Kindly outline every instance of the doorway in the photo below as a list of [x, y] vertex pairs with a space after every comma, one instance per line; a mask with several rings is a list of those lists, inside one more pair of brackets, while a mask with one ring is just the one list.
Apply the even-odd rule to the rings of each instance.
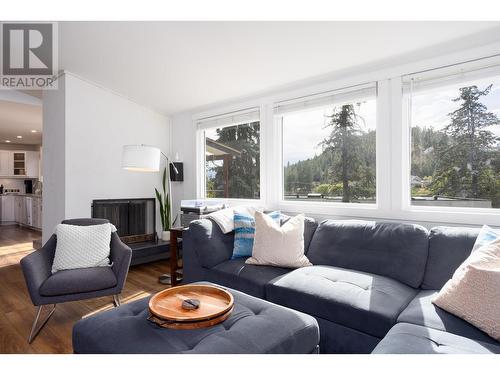
[[41, 246], [42, 210], [42, 152], [42, 130], [43, 114], [41, 92], [35, 91], [27, 91], [3, 90], [0, 94], [0, 264], [5, 265], [16, 263], [23, 256]]

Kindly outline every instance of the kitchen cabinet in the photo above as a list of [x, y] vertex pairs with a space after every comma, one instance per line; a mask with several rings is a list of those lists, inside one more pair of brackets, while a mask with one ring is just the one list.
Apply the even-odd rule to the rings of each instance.
[[31, 226], [35, 228], [41, 229], [42, 227], [42, 199], [39, 197], [33, 197], [32, 200], [32, 222]]
[[4, 222], [14, 222], [15, 220], [15, 203], [14, 196], [2, 196], [1, 198], [0, 196], [1, 202], [1, 221]]
[[[14, 221], [19, 224], [42, 230], [42, 197], [29, 195], [30, 196], [20, 195], [21, 196], [12, 195], [10, 196], [4, 196], [1, 198], [10, 198], [10, 202], [12, 202], [11, 214], [12, 220], [8, 221]], [[2, 206], [2, 214], [3, 212], [3, 204]], [[5, 222], [7, 220], [1, 219]]]
[[0, 176], [10, 176], [14, 175], [14, 167], [13, 156], [13, 152], [10, 151], [0, 150]]
[[26, 153], [22, 151], [14, 151], [13, 154], [14, 174], [16, 176], [26, 176]]
[[25, 152], [26, 156], [26, 173], [27, 177], [39, 178], [39, 171], [40, 153], [36, 151], [27, 151]]
[[15, 196], [14, 199], [14, 203], [15, 209], [14, 207], [15, 217], [15, 222], [22, 224], [24, 224], [26, 215], [24, 212], [24, 206], [25, 208], [24, 201], [24, 197], [22, 196]]
[[0, 176], [15, 177], [20, 177], [39, 178], [40, 171], [39, 167], [40, 161], [40, 152], [36, 151], [18, 151], [0, 150]]
[[[25, 225], [31, 226], [30, 221], [31, 213], [27, 210], [29, 210], [27, 197], [25, 196], [15, 196], [15, 221], [20, 224]], [[31, 202], [31, 199], [28, 201]]]

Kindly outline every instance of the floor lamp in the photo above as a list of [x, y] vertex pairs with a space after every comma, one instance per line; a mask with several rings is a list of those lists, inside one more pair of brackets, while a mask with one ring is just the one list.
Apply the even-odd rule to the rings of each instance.
[[[170, 163], [169, 158], [159, 148], [148, 145], [141, 144], [139, 145], [127, 145], [123, 146], [122, 155], [122, 169], [138, 172], [160, 172], [161, 155], [165, 158], [167, 163], [167, 173], [169, 198], [172, 203], [172, 194], [170, 172], [170, 165], [176, 174], [180, 174], [179, 173], [174, 163]], [[159, 281], [163, 284], [171, 284], [170, 275], [164, 274], [159, 277]], [[170, 214], [171, 220], [173, 219], [172, 204], [170, 204]]]

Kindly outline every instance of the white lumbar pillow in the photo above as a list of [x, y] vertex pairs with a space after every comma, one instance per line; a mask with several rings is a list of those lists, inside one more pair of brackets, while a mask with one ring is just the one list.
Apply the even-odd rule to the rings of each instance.
[[443, 309], [467, 321], [495, 339], [500, 341], [500, 238], [475, 250], [460, 266], [455, 272], [452, 278], [444, 286], [432, 302]]
[[252, 252], [252, 256], [246, 260], [247, 264], [275, 266], [289, 268], [297, 268], [312, 265], [308, 259], [304, 254], [304, 215], [300, 214], [290, 219], [280, 227], [272, 218], [265, 214], [260, 212], [255, 212], [255, 234]]
[[57, 224], [56, 229], [57, 242], [54, 259], [52, 267], [52, 273], [62, 270], [103, 266], [110, 266], [110, 247], [112, 228], [112, 224], [107, 224], [83, 226], [64, 224]]

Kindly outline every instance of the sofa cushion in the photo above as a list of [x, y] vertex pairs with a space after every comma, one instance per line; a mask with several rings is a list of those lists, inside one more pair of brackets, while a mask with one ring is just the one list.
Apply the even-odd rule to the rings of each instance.
[[432, 290], [441, 289], [444, 285], [453, 275], [455, 271], [470, 254], [480, 230], [479, 228], [448, 227], [440, 226], [431, 229], [429, 236], [429, 254], [421, 289], [428, 289]]
[[304, 254], [304, 215], [300, 214], [292, 218], [281, 226], [275, 223], [272, 218], [262, 213], [256, 212], [255, 217], [255, 239], [252, 252], [251, 257], [246, 260], [246, 264], [260, 265], [289, 268], [298, 268], [312, 265]]
[[444, 286], [433, 300], [434, 304], [474, 325], [495, 339], [500, 341], [500, 237], [497, 240], [472, 251], [472, 253], [456, 271], [451, 279]]
[[500, 346], [490, 344], [442, 331], [416, 325], [404, 323], [399, 323], [393, 327], [382, 341], [374, 349], [373, 354], [496, 354], [500, 353]]
[[[189, 229], [183, 235], [183, 247], [189, 258], [196, 257], [196, 263], [205, 268], [211, 268], [232, 258], [234, 243], [234, 231], [226, 234], [225, 235], [217, 223], [211, 219], [200, 219], [190, 223]], [[307, 251], [318, 224], [314, 219], [306, 217], [304, 223], [304, 249]], [[282, 224], [291, 218], [282, 214]], [[190, 279], [191, 266], [184, 270], [189, 274], [185, 275]]]
[[350, 328], [318, 317], [315, 317], [319, 325], [320, 333], [320, 352], [326, 354], [370, 354], [379, 342], [380, 342], [381, 338], [375, 337], [355, 329]]
[[[251, 257], [253, 249], [255, 237], [256, 219], [257, 211], [253, 216], [245, 210], [241, 211], [235, 209], [233, 218], [234, 222], [234, 244], [233, 253], [231, 259], [234, 259], [246, 257]], [[281, 215], [280, 211], [274, 211], [266, 214], [260, 213], [263, 215], [267, 215], [279, 226], [281, 222]]]
[[[313, 237], [318, 226], [318, 222], [313, 218], [309, 217], [304, 217], [304, 251], [306, 255]], [[288, 221], [291, 217], [286, 215], [282, 214], [282, 225]]]
[[422, 281], [428, 252], [428, 231], [420, 225], [389, 223], [379, 223], [372, 221], [349, 220], [345, 221], [326, 220], [319, 225], [312, 239], [307, 256], [314, 265], [328, 265], [362, 271], [392, 278], [404, 283], [412, 287], [419, 287]]
[[195, 253], [201, 266], [211, 268], [231, 258], [234, 246], [234, 232], [224, 234], [218, 224], [210, 219], [200, 219], [190, 223], [189, 228], [183, 235], [183, 247], [186, 251]]
[[70, 270], [61, 270], [50, 276], [41, 286], [39, 291], [42, 296], [55, 296], [88, 292], [96, 291], [111, 288], [117, 285], [117, 280], [115, 275], [110, 267], [94, 267], [90, 268], [86, 268]]
[[[160, 328], [147, 320], [149, 313], [148, 305], [149, 297], [125, 304], [117, 308], [96, 314], [81, 320], [73, 326], [73, 348], [76, 353], [87, 354], [102, 354], [106, 353], [125, 354], [139, 353], [146, 354], [162, 353], [167, 354], [214, 354], [218, 353], [259, 354], [273, 353], [278, 354], [308, 354], [316, 351], [319, 340], [319, 331], [317, 322], [310, 316], [231, 290], [234, 300], [234, 310], [226, 321], [209, 328], [201, 329], [181, 330]], [[186, 365], [190, 362], [185, 360]]]
[[207, 271], [206, 269], [206, 280], [236, 289], [256, 297], [265, 298], [265, 285], [270, 281], [277, 277], [292, 271], [290, 269], [277, 267], [249, 265], [245, 263], [246, 258], [241, 258], [224, 262]]
[[434, 305], [431, 301], [436, 296], [439, 291], [433, 290], [425, 290], [419, 292], [398, 318], [398, 322], [410, 323], [448, 332], [475, 340], [485, 341], [491, 343], [496, 343], [496, 341], [472, 325], [454, 315], [449, 313], [442, 309]]
[[414, 297], [418, 291], [398, 281], [377, 275], [329, 266], [312, 266], [295, 270], [269, 283], [266, 287], [266, 298], [270, 301], [346, 326], [377, 337], [383, 337], [396, 321], [400, 313]]

